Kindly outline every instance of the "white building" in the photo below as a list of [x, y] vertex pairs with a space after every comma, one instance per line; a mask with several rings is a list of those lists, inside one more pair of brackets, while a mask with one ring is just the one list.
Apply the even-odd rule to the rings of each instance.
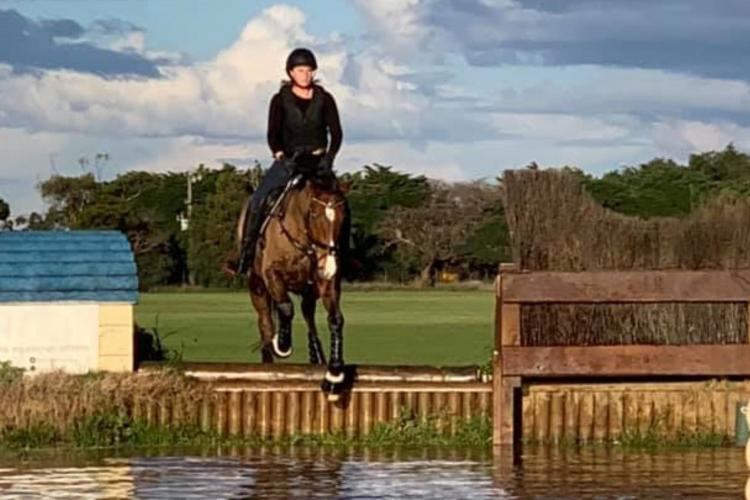
[[92, 370], [131, 371], [134, 364], [133, 306], [138, 299], [138, 281], [134, 257], [125, 235], [117, 231], [21, 231], [17, 232], [0, 232], [0, 362], [7, 361], [30, 372], [49, 371], [59, 369], [72, 373], [82, 373]]

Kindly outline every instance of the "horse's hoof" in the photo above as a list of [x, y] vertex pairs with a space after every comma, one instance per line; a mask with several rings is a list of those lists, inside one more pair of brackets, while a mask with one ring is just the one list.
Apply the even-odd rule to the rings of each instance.
[[324, 379], [321, 384], [320, 387], [322, 392], [327, 393], [331, 393], [333, 388], [333, 386], [331, 383]]
[[337, 375], [332, 374], [328, 369], [325, 374], [325, 380], [326, 380], [332, 384], [340, 384], [344, 382], [345, 375], [344, 375], [343, 371]]
[[282, 351], [279, 346], [278, 339], [278, 334], [273, 336], [272, 343], [274, 353], [277, 357], [282, 358], [287, 358], [291, 355], [293, 350], [291, 345], [287, 351]]

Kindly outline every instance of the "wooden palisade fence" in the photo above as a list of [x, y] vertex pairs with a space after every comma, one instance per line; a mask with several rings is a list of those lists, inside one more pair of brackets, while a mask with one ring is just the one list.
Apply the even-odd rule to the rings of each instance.
[[[442, 368], [433, 367], [353, 366], [349, 375], [354, 382], [340, 402], [331, 405], [320, 388], [325, 366], [286, 364], [210, 363], [184, 363], [183, 368], [187, 376], [212, 385], [211, 395], [198, 404], [175, 408], [173, 400], [145, 401], [135, 405], [134, 416], [153, 424], [169, 425], [186, 424], [198, 426], [205, 431], [214, 430], [220, 436], [254, 436], [264, 438], [278, 438], [301, 435], [339, 434], [351, 438], [365, 438], [381, 424], [397, 424], [405, 418], [432, 423], [445, 435], [455, 435], [460, 424], [478, 417], [489, 418], [492, 407], [492, 388], [477, 366]], [[138, 370], [145, 373], [162, 368], [159, 363], [144, 363]]]

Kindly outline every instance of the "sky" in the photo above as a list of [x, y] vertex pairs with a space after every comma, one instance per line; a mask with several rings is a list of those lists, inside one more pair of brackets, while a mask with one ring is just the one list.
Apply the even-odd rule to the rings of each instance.
[[747, 0], [564, 0], [321, 0], [311, 1], [193, 0], [0, 0], [0, 197], [9, 202], [14, 216], [45, 208], [35, 185], [53, 174], [76, 175], [91, 169], [97, 154], [106, 152], [110, 158], [97, 167], [103, 180], [130, 170], [181, 172], [204, 165], [271, 163], [265, 137], [268, 103], [284, 74], [284, 60], [291, 49], [303, 45], [317, 54], [321, 84], [336, 98], [344, 130], [344, 144], [336, 160], [337, 171], [352, 171], [372, 162], [443, 180], [493, 179], [509, 168], [520, 168], [534, 161], [543, 167], [576, 166], [594, 175], [665, 156], [685, 163], [691, 154], [724, 147], [731, 142], [740, 150], [750, 151], [750, 4]]

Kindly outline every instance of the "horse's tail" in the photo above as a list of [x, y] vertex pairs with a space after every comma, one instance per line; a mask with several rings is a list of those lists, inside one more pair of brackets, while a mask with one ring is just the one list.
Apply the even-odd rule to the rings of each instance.
[[235, 247], [238, 254], [242, 252], [242, 248], [244, 237], [246, 221], [249, 216], [251, 204], [251, 196], [248, 197], [241, 211], [237, 221], [236, 230], [236, 240]]
[[235, 229], [235, 245], [233, 250], [227, 253], [220, 263], [219, 265], [221, 270], [229, 277], [234, 277], [236, 274], [238, 263], [238, 258], [242, 253], [242, 249], [245, 233], [246, 222], [249, 215], [251, 203], [251, 196], [248, 197], [238, 217]]

